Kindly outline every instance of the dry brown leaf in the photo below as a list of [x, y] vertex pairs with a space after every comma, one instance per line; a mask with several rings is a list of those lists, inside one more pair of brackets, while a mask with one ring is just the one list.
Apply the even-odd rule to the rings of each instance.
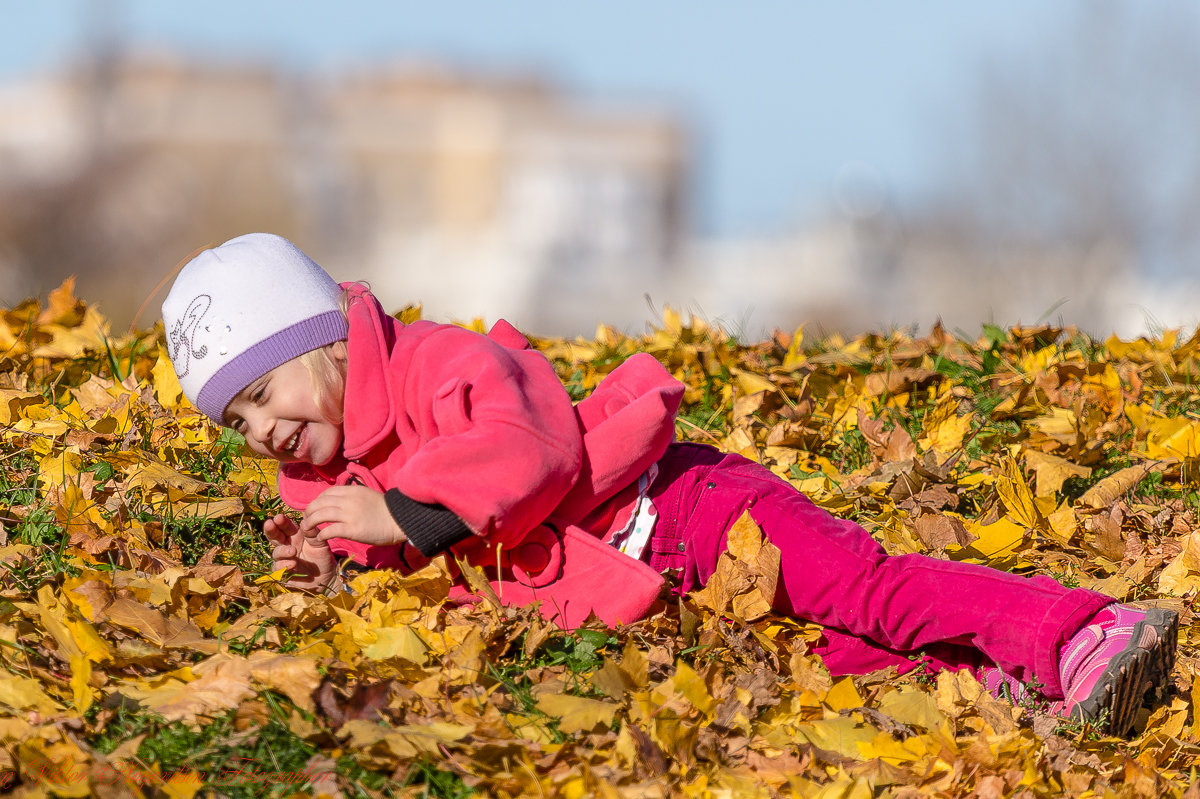
[[731, 612], [738, 618], [749, 621], [759, 618], [769, 612], [774, 598], [779, 575], [780, 553], [778, 548], [763, 539], [761, 531], [746, 512], [734, 525], [727, 535], [727, 549], [720, 557], [715, 571], [703, 588], [691, 594], [697, 603], [718, 613]]
[[939, 551], [952, 544], [965, 548], [977, 539], [968, 531], [961, 519], [950, 515], [931, 513], [925, 513], [915, 518], [914, 527], [917, 536], [931, 551]]
[[1158, 461], [1146, 461], [1120, 470], [1102, 479], [1086, 491], [1078, 500], [1079, 504], [1095, 508], [1106, 508], [1124, 496], [1142, 481], [1150, 472], [1164, 467], [1165, 463]]
[[[247, 583], [229, 558], [248, 554], [213, 545], [194, 568], [164, 549], [182, 530], [150, 517], [223, 516], [228, 524], [258, 524], [275, 472], [240, 454], [211, 471], [188, 466], [212, 457], [217, 430], [187, 404], [155, 336], [103, 341], [104, 321], [65, 285], [43, 307], [34, 301], [0, 313], [0, 477], [8, 487], [0, 499], [0, 649], [8, 675], [0, 680], [0, 776], [45, 760], [76, 767], [84, 777], [18, 786], [65, 796], [122, 796], [137, 786], [98, 783], [108, 762], [133, 763], [146, 738], [134, 735], [106, 759], [95, 746], [104, 726], [142, 701], [191, 726], [221, 716], [234, 726], [230, 747], [263, 743], [259, 732], [282, 717], [290, 734], [329, 755], [309, 759], [326, 773], [352, 761], [386, 791], [415, 774], [445, 786], [512, 796], [894, 795], [1018, 795], [1046, 786], [1065, 795], [1186, 796], [1200, 753], [1191, 667], [1198, 658], [1187, 602], [1200, 592], [1199, 514], [1188, 498], [1200, 484], [1200, 427], [1190, 415], [1195, 373], [1200, 373], [1200, 334], [1089, 344], [1078, 331], [992, 329], [976, 343], [946, 333], [805, 337], [799, 332], [748, 345], [672, 312], [659, 330], [637, 339], [603, 326], [592, 341], [536, 341], [573, 385], [586, 390], [633, 352], [649, 351], [687, 384], [679, 434], [755, 457], [834, 514], [852, 515], [890, 548], [985, 560], [1176, 608], [1186, 617], [1167, 702], [1138, 721], [1137, 738], [1114, 744], [1055, 734], [1055, 719], [1026, 715], [985, 693], [971, 674], [939, 675], [936, 690], [885, 673], [836, 679], [809, 649], [821, 638], [820, 628], [770, 613], [780, 555], [747, 525], [732, 530], [716, 577], [691, 601], [617, 632], [590, 629], [562, 634], [528, 609], [446, 604], [450, 573], [442, 559], [408, 577], [373, 571], [351, 579], [354, 595], [330, 599], [285, 591], [269, 578]], [[1058, 500], [1076, 481], [1130, 462], [1139, 465], [1101, 480], [1076, 503]], [[213, 787], [180, 773], [156, 792], [197, 796]], [[104, 372], [106, 345], [136, 373], [118, 383]], [[341, 772], [320, 784], [334, 797], [349, 784]], [[213, 485], [196, 474], [226, 474]], [[418, 781], [396, 791], [427, 791]]]
[[170, 616], [136, 601], [123, 597], [116, 597], [102, 615], [103, 620], [134, 632], [156, 646], [166, 648], [190, 650], [207, 654], [215, 654], [219, 648], [218, 642], [203, 635], [197, 626], [189, 622]]

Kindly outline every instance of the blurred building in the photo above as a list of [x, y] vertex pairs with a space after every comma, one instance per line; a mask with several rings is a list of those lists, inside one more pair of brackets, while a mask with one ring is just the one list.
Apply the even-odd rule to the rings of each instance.
[[1117, 239], [1079, 248], [997, 242], [944, 218], [902, 221], [890, 213], [848, 213], [770, 237], [700, 241], [689, 230], [687, 200], [693, 168], [688, 134], [679, 117], [662, 109], [599, 108], [580, 103], [537, 76], [464, 74], [432, 66], [400, 66], [315, 78], [264, 66], [185, 62], [166, 57], [95, 60], [90, 66], [0, 87], [0, 305], [9, 305], [78, 274], [78, 292], [118, 323], [155, 321], [166, 277], [192, 251], [252, 230], [274, 231], [294, 239], [339, 279], [366, 279], [389, 309], [421, 302], [427, 317], [442, 320], [505, 317], [528, 332], [543, 335], [590, 334], [600, 322], [639, 332], [666, 304], [713, 321], [749, 339], [805, 323], [813, 334], [928, 326], [938, 320], [972, 334], [987, 320], [1000, 325], [1062, 321], [1102, 335], [1144, 332], [1162, 320], [1195, 322], [1200, 295], [1195, 289], [1159, 291], [1141, 277], [1134, 253]]
[[[1132, 336], [1164, 327], [1161, 319], [1194, 324], [1200, 300], [1195, 290], [1175, 290], [1177, 302], [1166, 306], [1151, 284], [1139, 277], [1135, 257], [1115, 239], [1088, 249], [1038, 246], [1010, 241], [990, 244], [966, 232], [935, 223], [900, 225], [896, 221], [832, 218], [791, 235], [756, 239], [694, 242], [686, 259], [689, 277], [686, 304], [749, 340], [758, 340], [777, 327], [790, 330], [803, 323], [810, 335], [902, 329], [926, 330], [936, 322], [969, 338], [979, 334], [982, 324], [1012, 325], [1071, 324], [1102, 338], [1111, 333]], [[1156, 317], [1150, 308], [1168, 308], [1170, 312]]]
[[[466, 75], [428, 66], [405, 66], [320, 79], [287, 74], [265, 67], [189, 63], [163, 57], [113, 60], [0, 88], [0, 275], [6, 288], [0, 301], [14, 302], [71, 274], [79, 275], [79, 293], [101, 304], [113, 320], [126, 321], [176, 263], [195, 249], [250, 230], [271, 230], [293, 238], [339, 278], [368, 280], [391, 306], [421, 301], [430, 317], [506, 316], [533, 331], [568, 329], [597, 306], [639, 298], [669, 272], [685, 233], [688, 148], [685, 133], [673, 117], [660, 111], [588, 108], [567, 98], [546, 82], [528, 76]], [[158, 304], [152, 301], [137, 322], [153, 322]]]

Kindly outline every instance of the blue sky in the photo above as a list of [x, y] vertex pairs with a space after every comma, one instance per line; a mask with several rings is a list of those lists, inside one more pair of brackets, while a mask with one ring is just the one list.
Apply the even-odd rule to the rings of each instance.
[[537, 67], [579, 98], [600, 103], [657, 105], [675, 111], [690, 124], [696, 144], [694, 218], [701, 233], [758, 234], [798, 227], [835, 206], [847, 186], [879, 190], [896, 200], [920, 195], [935, 172], [949, 130], [983, 62], [1016, 59], [1062, 29], [1083, 0], [1051, 3], [1035, 0], [983, 4], [948, 0], [807, 2], [803, 0], [619, 0], [574, 4], [559, 0], [426, 0], [420, 3], [391, 0], [207, 0], [197, 3], [150, 0], [39, 0], [8, 8], [0, 57], [0, 79], [59, 65], [77, 49], [96, 18], [103, 18], [124, 44], [172, 47], [193, 55], [265, 59], [312, 71], [414, 56], [436, 58], [477, 70]]

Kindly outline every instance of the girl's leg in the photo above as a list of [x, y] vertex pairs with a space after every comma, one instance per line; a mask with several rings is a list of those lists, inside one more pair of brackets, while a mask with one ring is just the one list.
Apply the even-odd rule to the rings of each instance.
[[1068, 589], [1046, 576], [1027, 578], [978, 565], [941, 560], [923, 555], [889, 556], [859, 525], [833, 517], [768, 470], [741, 457], [690, 445], [676, 445], [663, 460], [664, 476], [656, 501], [662, 529], [656, 531], [654, 548], [659, 567], [679, 561], [670, 550], [683, 548], [683, 590], [701, 586], [711, 575], [725, 546], [725, 533], [746, 509], [782, 554], [780, 585], [775, 604], [778, 611], [845, 631], [895, 652], [916, 652], [939, 643], [970, 647], [1020, 680], [1038, 679], [1048, 696], [1063, 696], [1058, 669], [1059, 648], [1102, 608], [1115, 600], [1084, 589]]
[[967, 669], [976, 674], [982, 674], [981, 669], [992, 665], [981, 652], [968, 646], [945, 643], [936, 643], [923, 648], [919, 654], [885, 648], [860, 637], [827, 626], [821, 639], [812, 651], [820, 656], [832, 676], [862, 674], [889, 667], [896, 667], [899, 674], [905, 674], [921, 666], [935, 671]]

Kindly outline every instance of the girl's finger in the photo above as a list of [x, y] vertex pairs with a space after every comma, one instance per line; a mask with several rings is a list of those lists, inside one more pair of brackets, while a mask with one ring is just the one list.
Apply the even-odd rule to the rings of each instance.
[[339, 521], [341, 515], [338, 507], [334, 506], [312, 508], [311, 506], [306, 512], [300, 525], [300, 531], [307, 536], [320, 525]]
[[317, 550], [322, 550], [325, 552], [329, 552], [330, 546], [326, 539], [314, 536], [314, 537], [305, 539], [305, 546], [308, 551]]
[[320, 531], [327, 530], [332, 527], [342, 527], [342, 524], [326, 524], [324, 528], [319, 528], [315, 527], [310, 530], [305, 530], [304, 539], [304, 543], [318, 543], [328, 539], [328, 535], [324, 536], [320, 535]]
[[[319, 542], [324, 545], [329, 539], [336, 538], [347, 538], [348, 531], [345, 525], [338, 523], [332, 523], [317, 531], [311, 540], [315, 543]], [[350, 537], [349, 540], [357, 540]]]
[[272, 542], [281, 544], [287, 543], [296, 530], [296, 524], [292, 518], [282, 514], [279, 514], [264, 522], [264, 532]]
[[277, 560], [290, 558], [294, 558], [298, 555], [297, 550], [294, 546], [285, 544], [275, 547], [272, 553], [273, 559]]

